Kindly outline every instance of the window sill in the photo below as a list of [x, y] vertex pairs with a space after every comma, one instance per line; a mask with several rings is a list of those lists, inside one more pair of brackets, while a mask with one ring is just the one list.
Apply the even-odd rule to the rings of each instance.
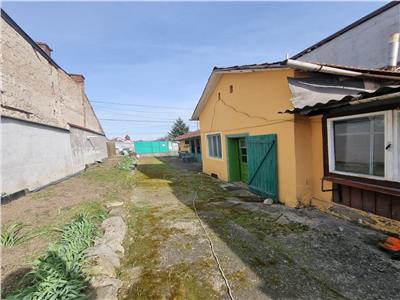
[[369, 180], [364, 178], [360, 178], [347, 176], [340, 176], [336, 174], [330, 174], [323, 177], [323, 180], [330, 181], [333, 183], [349, 186], [362, 189], [380, 193], [387, 194], [395, 196], [400, 196], [400, 183], [396, 182], [382, 181], [382, 182], [374, 180]]

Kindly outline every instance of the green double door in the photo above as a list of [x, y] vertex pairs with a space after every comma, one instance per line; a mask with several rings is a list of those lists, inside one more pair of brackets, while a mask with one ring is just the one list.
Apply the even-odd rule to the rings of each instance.
[[265, 135], [238, 137], [228, 137], [227, 141], [228, 151], [229, 179], [230, 182], [241, 181], [246, 183], [251, 191], [264, 197], [271, 198], [276, 202], [278, 199], [278, 187], [277, 164], [277, 136], [274, 134]]

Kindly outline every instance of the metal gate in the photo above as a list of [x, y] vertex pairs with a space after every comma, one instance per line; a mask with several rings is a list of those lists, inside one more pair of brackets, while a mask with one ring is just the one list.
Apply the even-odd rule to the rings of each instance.
[[135, 150], [136, 154], [153, 154], [168, 153], [169, 151], [169, 142], [167, 141], [136, 141], [138, 142], [134, 142]]
[[277, 163], [277, 157], [276, 134], [252, 136], [246, 137], [248, 162], [248, 186], [251, 191], [267, 198], [271, 198], [275, 201], [277, 201], [278, 195]]

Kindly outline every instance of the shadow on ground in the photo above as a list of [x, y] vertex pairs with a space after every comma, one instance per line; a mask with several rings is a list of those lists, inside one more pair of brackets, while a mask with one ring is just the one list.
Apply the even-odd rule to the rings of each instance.
[[[250, 203], [241, 201], [220, 187], [221, 182], [187, 168], [175, 158], [144, 158], [137, 169], [149, 179], [148, 184], [152, 181], [167, 180], [170, 188], [177, 199], [189, 208], [193, 210], [193, 198], [196, 198], [196, 205], [201, 219], [216, 236], [224, 242], [216, 246], [224, 267], [234, 282], [233, 273], [240, 277], [235, 271], [235, 261], [227, 253], [232, 253], [242, 261], [259, 279], [256, 287], [265, 298], [284, 299], [397, 299], [400, 294], [400, 262], [393, 261], [376, 247], [378, 241], [383, 238], [382, 234], [336, 218], [313, 209], [294, 210], [281, 205], [267, 206], [261, 203]], [[236, 285], [233, 290], [237, 299], [248, 299], [256, 294], [247, 288]]]

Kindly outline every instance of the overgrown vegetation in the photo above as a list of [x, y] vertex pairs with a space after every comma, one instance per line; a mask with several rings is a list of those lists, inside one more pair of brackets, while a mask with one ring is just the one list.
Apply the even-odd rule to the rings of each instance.
[[62, 237], [58, 243], [50, 245], [47, 251], [38, 259], [34, 263], [32, 271], [27, 274], [27, 281], [30, 283], [7, 298], [8, 300], [25, 299], [39, 300], [40, 299], [86, 299], [85, 289], [88, 285], [84, 274], [82, 270], [84, 264], [85, 258], [84, 250], [91, 246], [97, 233], [96, 221], [87, 214], [80, 214], [61, 229]]
[[1, 245], [6, 247], [10, 247], [19, 245], [41, 234], [42, 233], [30, 234], [22, 233], [21, 230], [27, 226], [22, 223], [12, 223], [4, 228], [2, 231], [1, 236]]
[[134, 162], [135, 163], [137, 162], [136, 158], [127, 156], [123, 156], [125, 157], [117, 164], [117, 168], [121, 170], [128, 171], [133, 169]]

